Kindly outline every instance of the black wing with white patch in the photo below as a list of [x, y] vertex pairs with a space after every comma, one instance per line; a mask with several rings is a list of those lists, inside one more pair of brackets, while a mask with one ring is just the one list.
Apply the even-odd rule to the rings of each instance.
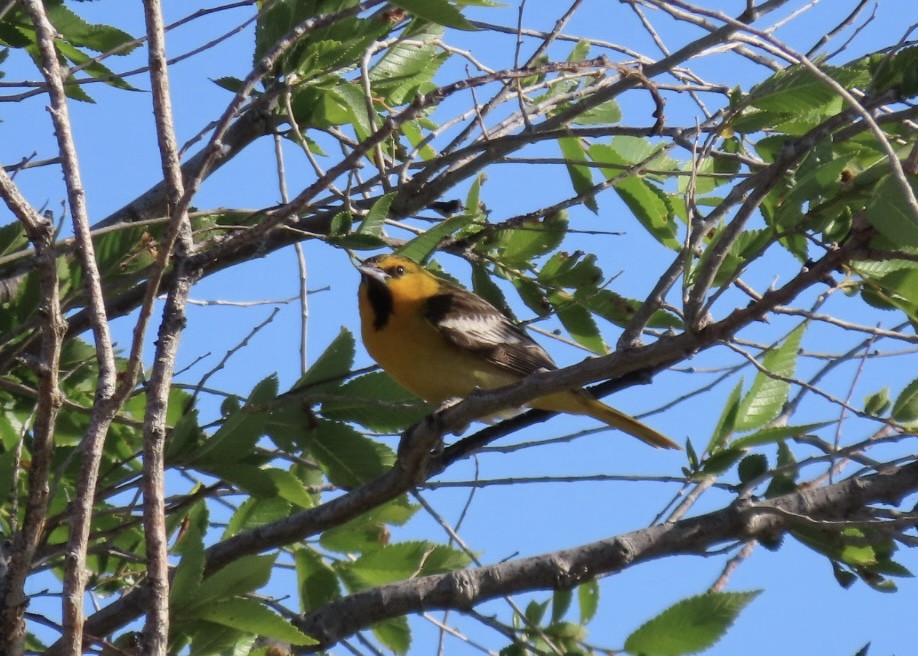
[[481, 356], [497, 366], [522, 375], [528, 375], [542, 369], [555, 369], [556, 365], [546, 351], [493, 305], [466, 290], [457, 287], [429, 299], [426, 305], [425, 317], [451, 342], [458, 347]]

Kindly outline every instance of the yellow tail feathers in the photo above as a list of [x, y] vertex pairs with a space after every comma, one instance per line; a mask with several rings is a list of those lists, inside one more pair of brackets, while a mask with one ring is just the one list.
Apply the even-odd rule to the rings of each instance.
[[594, 398], [586, 390], [567, 391], [539, 398], [532, 402], [531, 406], [539, 409], [553, 411], [587, 415], [601, 421], [630, 435], [652, 446], [670, 449], [677, 449], [682, 450], [680, 446], [660, 433], [632, 417], [609, 406]]

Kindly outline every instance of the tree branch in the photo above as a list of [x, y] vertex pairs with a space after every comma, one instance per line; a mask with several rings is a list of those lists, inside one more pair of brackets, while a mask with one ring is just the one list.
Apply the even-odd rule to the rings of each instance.
[[714, 546], [731, 541], [746, 541], [759, 538], [774, 539], [810, 522], [840, 520], [862, 511], [870, 503], [898, 504], [903, 497], [918, 490], [918, 461], [868, 477], [855, 477], [827, 487], [805, 489], [770, 500], [736, 504], [702, 516], [654, 526], [573, 548], [478, 568], [424, 577], [376, 587], [329, 603], [301, 617], [296, 623], [301, 630], [319, 641], [318, 645], [304, 649], [299, 653], [313, 653], [327, 648], [350, 635], [379, 621], [408, 614], [441, 609], [466, 610], [493, 598], [539, 590], [566, 590], [603, 575], [614, 574], [639, 564], [673, 555], [701, 555]]

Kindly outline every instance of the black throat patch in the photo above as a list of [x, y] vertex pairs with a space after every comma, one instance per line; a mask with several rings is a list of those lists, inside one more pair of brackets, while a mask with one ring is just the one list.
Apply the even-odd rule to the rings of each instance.
[[380, 330], [386, 326], [394, 310], [393, 299], [390, 291], [384, 283], [375, 278], [368, 276], [364, 276], [364, 283], [366, 287], [367, 298], [372, 308], [374, 315], [373, 326], [375, 330]]

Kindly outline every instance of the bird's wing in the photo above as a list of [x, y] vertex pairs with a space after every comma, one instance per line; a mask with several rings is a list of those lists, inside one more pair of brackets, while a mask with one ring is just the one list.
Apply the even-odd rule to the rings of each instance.
[[439, 294], [429, 299], [425, 309], [426, 318], [455, 346], [480, 356], [497, 367], [525, 376], [542, 369], [556, 369], [555, 365], [548, 353], [498, 309], [483, 299], [463, 289], [450, 287], [445, 293]]

